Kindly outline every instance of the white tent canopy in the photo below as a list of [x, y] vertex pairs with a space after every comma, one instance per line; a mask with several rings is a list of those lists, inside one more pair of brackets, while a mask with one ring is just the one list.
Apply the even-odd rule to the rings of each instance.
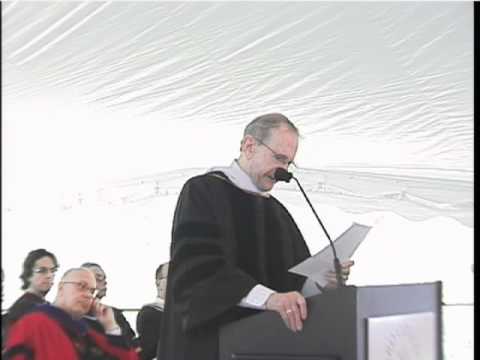
[[[262, 3], [65, 2], [4, 2], [2, 8], [3, 32], [2, 44], [4, 76], [3, 87], [6, 142], [7, 179], [14, 177], [24, 187], [25, 171], [33, 171], [29, 162], [49, 158], [54, 167], [61, 165], [60, 178], [81, 188], [86, 180], [92, 184], [201, 165], [208, 166], [227, 161], [236, 153], [242, 127], [255, 116], [270, 111], [283, 112], [298, 124], [304, 137], [297, 159], [307, 182], [321, 191], [350, 198], [341, 208], [352, 211], [368, 211], [387, 207], [415, 220], [438, 214], [453, 217], [472, 227], [473, 111], [473, 62], [472, 3], [380, 3], [266, 2]], [[235, 145], [219, 157], [218, 150], [223, 146], [220, 137]], [[8, 167], [9, 159], [28, 158], [13, 169]], [[150, 162], [152, 157], [162, 159], [158, 164]], [[42, 135], [50, 136], [47, 145]]]
[[[237, 155], [243, 127], [256, 116], [269, 112], [282, 112], [295, 122], [303, 135], [293, 172], [299, 177], [332, 234], [338, 234], [350, 220], [360, 220], [377, 224], [360, 249], [352, 278], [357, 284], [439, 279], [445, 281], [449, 301], [472, 302], [473, 224], [473, 2], [124, 2], [2, 2], [2, 194], [2, 261], [6, 276], [4, 302], [8, 305], [18, 296], [20, 264], [29, 250], [43, 246], [58, 255], [63, 270], [87, 260], [101, 262], [109, 276], [109, 299], [118, 306], [138, 307], [154, 297], [153, 271], [159, 262], [168, 260], [169, 233], [176, 197], [185, 179], [212, 166], [227, 165]], [[293, 213], [313, 252], [325, 244], [325, 239], [293, 183], [279, 185], [275, 193]], [[125, 273], [132, 284], [125, 295]], [[405, 260], [410, 258], [409, 271], [405, 270]]]

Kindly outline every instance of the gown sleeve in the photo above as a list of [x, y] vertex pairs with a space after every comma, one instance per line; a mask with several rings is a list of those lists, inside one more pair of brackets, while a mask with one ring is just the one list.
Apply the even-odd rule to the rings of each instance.
[[175, 212], [172, 232], [171, 265], [169, 272], [169, 280], [173, 294], [173, 301], [177, 310], [181, 315], [183, 329], [188, 330], [207, 323], [238, 304], [241, 300], [258, 282], [236, 266], [233, 255], [235, 242], [224, 228], [233, 225], [226, 215], [228, 211], [225, 207], [227, 203], [220, 198], [216, 192], [219, 187], [212, 183], [219, 180], [207, 180], [203, 177], [190, 179], [184, 186], [180, 195]]

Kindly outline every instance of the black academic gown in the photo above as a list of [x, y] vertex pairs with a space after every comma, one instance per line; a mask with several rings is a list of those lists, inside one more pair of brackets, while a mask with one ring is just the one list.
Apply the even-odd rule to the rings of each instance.
[[141, 360], [151, 360], [155, 358], [157, 354], [157, 345], [160, 337], [162, 320], [164, 315], [163, 309], [156, 302], [144, 305], [137, 315], [136, 322], [136, 327], [138, 335], [139, 343], [141, 350], [139, 354]]
[[244, 191], [234, 185], [220, 172], [194, 177], [187, 181], [180, 194], [175, 211], [172, 231], [171, 258], [168, 277], [164, 319], [158, 351], [158, 360], [179, 360], [218, 359], [218, 338], [220, 326], [253, 314], [259, 311], [238, 306], [239, 301], [258, 283], [280, 292], [300, 290], [306, 278], [288, 272], [289, 268], [310, 256], [307, 246], [292, 217], [280, 202], [272, 196], [266, 197]]

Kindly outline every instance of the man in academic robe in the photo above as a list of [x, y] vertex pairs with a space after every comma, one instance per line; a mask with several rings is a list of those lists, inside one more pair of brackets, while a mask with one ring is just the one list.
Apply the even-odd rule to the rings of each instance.
[[[284, 206], [269, 193], [276, 181], [274, 175], [277, 168], [288, 169], [294, 160], [298, 145], [299, 132], [293, 123], [282, 114], [274, 113], [260, 116], [247, 125], [241, 142], [240, 155], [229, 167], [212, 169], [208, 173], [188, 179], [181, 191], [174, 214], [169, 273], [163, 325], [157, 358], [181, 360], [208, 359], [214, 360], [218, 358], [218, 335], [221, 326], [264, 310], [276, 311], [291, 331], [300, 331], [307, 316], [306, 300], [300, 291], [311, 285], [304, 277], [288, 272], [288, 269], [310, 256], [308, 248], [294, 220]], [[352, 261], [342, 264], [344, 276], [348, 276]], [[335, 275], [331, 274], [329, 287], [336, 287]]]
[[156, 358], [158, 341], [160, 337], [162, 321], [164, 312], [164, 303], [167, 280], [168, 268], [168, 262], [159, 265], [155, 272], [155, 282], [157, 290], [157, 296], [153, 302], [143, 305], [137, 316], [136, 322], [136, 326], [140, 348], [141, 349], [139, 353], [141, 360], [151, 360]]
[[[106, 296], [107, 292], [107, 278], [106, 274], [104, 270], [98, 263], [90, 262], [85, 262], [80, 266], [90, 270], [94, 275], [96, 280], [97, 288], [96, 297], [99, 301]], [[135, 333], [130, 324], [123, 313], [123, 311], [113, 306], [109, 306], [112, 310], [116, 321], [120, 327], [123, 336], [126, 338], [136, 346], [139, 346], [136, 339]], [[104, 329], [92, 313], [88, 313], [84, 318], [90, 326], [100, 331]]]
[[[66, 272], [59, 283], [57, 295], [53, 303], [49, 304], [38, 305], [16, 322], [10, 329], [2, 355], [2, 359], [15, 360], [95, 360], [138, 360], [138, 356], [135, 350], [121, 334], [121, 330], [115, 321], [112, 310], [95, 299], [96, 285], [94, 275], [86, 268], [73, 268]], [[90, 327], [82, 318], [92, 307], [96, 317], [105, 329], [105, 334]]]

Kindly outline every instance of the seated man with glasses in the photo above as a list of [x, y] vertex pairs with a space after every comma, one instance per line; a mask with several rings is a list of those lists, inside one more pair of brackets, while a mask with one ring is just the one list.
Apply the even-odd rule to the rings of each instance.
[[[107, 290], [107, 277], [105, 272], [102, 267], [98, 264], [93, 262], [85, 262], [80, 266], [90, 270], [94, 275], [96, 280], [97, 292], [95, 297], [99, 300], [106, 296]], [[119, 325], [123, 336], [129, 340], [133, 344], [137, 344], [135, 333], [128, 321], [121, 310], [113, 306], [109, 306], [112, 308], [114, 316], [116, 321]], [[85, 316], [85, 320], [89, 323], [89, 325], [100, 331], [102, 327], [93, 314], [90, 313]]]
[[164, 312], [164, 303], [167, 280], [168, 268], [169, 263], [168, 262], [159, 265], [155, 272], [155, 281], [157, 292], [157, 296], [154, 302], [143, 305], [137, 316], [136, 323], [136, 327], [139, 337], [138, 337], [141, 350], [140, 355], [141, 360], [151, 360], [156, 357], [157, 347], [161, 332], [162, 320]]
[[[72, 268], [65, 273], [58, 285], [58, 291], [53, 303], [40, 305], [25, 315], [11, 327], [6, 343], [5, 349], [2, 354], [2, 358], [14, 360], [32, 359], [39, 360], [79, 360], [83, 359], [122, 360], [137, 360], [138, 356], [136, 352], [122, 335], [111, 308], [100, 303], [95, 297], [97, 291], [95, 278], [91, 271], [85, 268]], [[90, 310], [106, 330], [101, 332], [91, 328], [83, 318]]]
[[[306, 300], [301, 293], [313, 284], [304, 277], [288, 272], [288, 269], [309, 257], [309, 250], [294, 220], [285, 207], [270, 193], [276, 182], [275, 173], [278, 168], [286, 170], [293, 164], [298, 145], [299, 132], [295, 125], [283, 114], [273, 113], [257, 117], [246, 126], [240, 145], [240, 156], [228, 167], [213, 168], [205, 174], [193, 177], [186, 182], [181, 191], [174, 214], [170, 252], [170, 262], [165, 304], [165, 311], [157, 358], [181, 360], [194, 359], [218, 359], [219, 330], [221, 326], [265, 310], [276, 311], [290, 331], [300, 331], [307, 316]], [[348, 273], [352, 262], [342, 264], [344, 273]], [[336, 280], [334, 276], [328, 287], [337, 287]]]
[[44, 249], [37, 249], [29, 252], [23, 263], [22, 272], [20, 276], [23, 283], [21, 289], [26, 291], [10, 306], [8, 311], [2, 318], [2, 332], [8, 333], [8, 328], [26, 313], [32, 309], [36, 305], [46, 303], [45, 297], [52, 287], [56, 272], [58, 268], [58, 263], [54, 254]]

